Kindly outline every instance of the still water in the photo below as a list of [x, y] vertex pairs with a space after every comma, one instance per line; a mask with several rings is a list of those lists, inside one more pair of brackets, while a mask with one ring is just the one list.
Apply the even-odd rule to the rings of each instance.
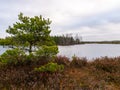
[[61, 55], [66, 56], [70, 58], [72, 58], [72, 56], [75, 56], [73, 55], [80, 57], [86, 57], [88, 59], [93, 59], [94, 58], [107, 56], [110, 57], [116, 57], [120, 56], [120, 44], [81, 44], [83, 45], [79, 45], [65, 46], [59, 46], [59, 54], [57, 55]]
[[[78, 45], [64, 46], [59, 46], [59, 51], [58, 55], [66, 56], [70, 58], [72, 58], [72, 56], [75, 56], [73, 55], [80, 57], [86, 57], [88, 59], [92, 59], [94, 58], [107, 56], [110, 57], [115, 57], [120, 56], [120, 44], [81, 44], [83, 45]], [[0, 54], [1, 54], [7, 50], [9, 48], [7, 47], [3, 48], [3, 46], [0, 46]]]

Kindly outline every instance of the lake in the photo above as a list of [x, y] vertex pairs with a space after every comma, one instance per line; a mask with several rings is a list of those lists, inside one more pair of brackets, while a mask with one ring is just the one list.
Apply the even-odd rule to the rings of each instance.
[[72, 58], [72, 56], [75, 56], [73, 55], [80, 57], [85, 57], [90, 60], [94, 58], [102, 57], [106, 56], [111, 57], [115, 57], [120, 56], [120, 44], [80, 44], [82, 45], [78, 45], [64, 46], [59, 46], [59, 54], [57, 55], [61, 55], [66, 56], [70, 58]]
[[[66, 56], [70, 58], [72, 58], [72, 56], [75, 56], [73, 55], [80, 57], [86, 57], [88, 59], [92, 59], [94, 58], [107, 56], [110, 57], [115, 57], [120, 56], [120, 44], [80, 44], [82, 45], [77, 45], [63, 46], [59, 46], [59, 51], [58, 55]], [[1, 45], [0, 47], [0, 54], [1, 54], [7, 50], [8, 48], [9, 47], [3, 48]]]

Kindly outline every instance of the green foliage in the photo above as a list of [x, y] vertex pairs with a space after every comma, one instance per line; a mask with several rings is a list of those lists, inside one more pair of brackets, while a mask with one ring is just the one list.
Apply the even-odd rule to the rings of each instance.
[[13, 42], [13, 38], [9, 37], [4, 38], [6, 39], [0, 39], [0, 45], [13, 45], [14, 43]]
[[29, 47], [29, 50], [28, 50], [30, 54], [32, 52], [32, 48], [33, 46], [50, 45], [55, 45], [54, 41], [51, 39], [50, 34], [51, 31], [50, 28], [51, 21], [48, 19], [43, 18], [40, 14], [40, 16], [36, 16], [32, 17], [23, 16], [23, 13], [20, 13], [18, 16], [19, 22], [17, 22], [14, 24], [13, 24], [12, 28], [10, 25], [9, 27], [6, 31], [14, 37], [14, 42], [16, 42], [16, 44], [21, 46], [22, 44], [23, 46], [26, 45]]
[[[51, 38], [50, 33], [51, 32], [50, 27], [51, 21], [48, 19], [43, 18], [40, 14], [40, 16], [29, 17], [27, 16], [23, 16], [23, 13], [21, 13], [18, 15], [18, 19], [19, 21], [14, 24], [12, 25], [14, 26], [9, 26], [9, 28], [5, 31], [10, 34], [11, 34], [11, 37], [6, 37], [8, 38], [2, 39], [1, 38], [0, 43], [7, 45], [7, 44], [9, 45], [13, 45], [13, 46], [18, 48], [18, 47], [24, 51], [24, 53], [26, 49], [29, 53], [29, 54], [26, 58], [26, 60], [30, 60], [32, 59], [30, 57], [34, 58], [33, 55], [40, 56], [44, 56], [48, 58], [50, 57], [50, 58], [55, 56], [58, 52], [58, 48], [55, 43], [53, 39]], [[7, 58], [3, 56], [5, 55], [2, 55], [2, 58]], [[33, 49], [33, 47], [35, 47], [34, 51]], [[35, 51], [35, 53], [33, 53], [31, 52]], [[5, 52], [8, 53], [8, 52], [9, 51]], [[15, 55], [17, 56], [16, 53]], [[16, 57], [13, 59], [14, 60]], [[4, 59], [3, 61], [5, 61]], [[14, 58], [14, 55], [13, 56]]]
[[17, 64], [18, 62], [22, 62], [22, 59], [25, 55], [25, 53], [19, 49], [17, 47], [16, 49], [8, 50], [0, 56], [0, 62], [3, 64]]
[[56, 46], [48, 46], [44, 45], [42, 46], [36, 51], [36, 55], [39, 56], [44, 56], [50, 58], [55, 56], [58, 52], [58, 47]]
[[53, 63], [51, 62], [47, 64], [38, 68], [36, 68], [33, 70], [40, 72], [49, 72], [54, 73], [55, 72], [59, 72], [63, 71], [64, 67], [63, 65], [58, 65], [57, 63]]
[[0, 39], [0, 45], [4, 45], [5, 44], [4, 39]]

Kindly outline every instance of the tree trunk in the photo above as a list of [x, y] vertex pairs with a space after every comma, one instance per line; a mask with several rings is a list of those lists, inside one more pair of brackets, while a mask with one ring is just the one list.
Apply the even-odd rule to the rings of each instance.
[[32, 44], [30, 44], [29, 49], [29, 55], [32, 51]]

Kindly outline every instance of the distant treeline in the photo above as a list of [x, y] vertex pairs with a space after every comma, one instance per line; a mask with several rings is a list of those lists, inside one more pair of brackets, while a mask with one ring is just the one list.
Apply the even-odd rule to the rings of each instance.
[[[78, 35], [65, 34], [67, 35], [55, 36], [51, 36], [54, 41], [55, 41], [57, 45], [68, 45], [81, 44], [120, 44], [120, 41], [116, 40], [112, 41], [82, 41], [82, 37], [81, 36], [77, 34]], [[9, 37], [5, 37], [7, 38], [0, 38], [0, 45], [7, 46], [9, 45], [10, 47], [14, 45], [14, 43], [13, 38]]]
[[59, 45], [69, 45], [80, 44], [82, 40], [82, 37], [78, 35], [72, 36], [72, 34], [65, 34], [67, 35], [57, 36], [52, 36], [52, 37], [58, 46]]
[[120, 41], [116, 40], [112, 41], [85, 41], [81, 42], [84, 44], [120, 44]]
[[[67, 35], [55, 36], [51, 36], [53, 40], [54, 40], [57, 45], [69, 45], [80, 44], [82, 40], [82, 37], [77, 34], [73, 36], [72, 34], [65, 34]], [[0, 45], [7, 46], [5, 45], [9, 46], [7, 45], [13, 46], [14, 44], [14, 40], [13, 39], [15, 38], [7, 37], [5, 38], [0, 38]]]

